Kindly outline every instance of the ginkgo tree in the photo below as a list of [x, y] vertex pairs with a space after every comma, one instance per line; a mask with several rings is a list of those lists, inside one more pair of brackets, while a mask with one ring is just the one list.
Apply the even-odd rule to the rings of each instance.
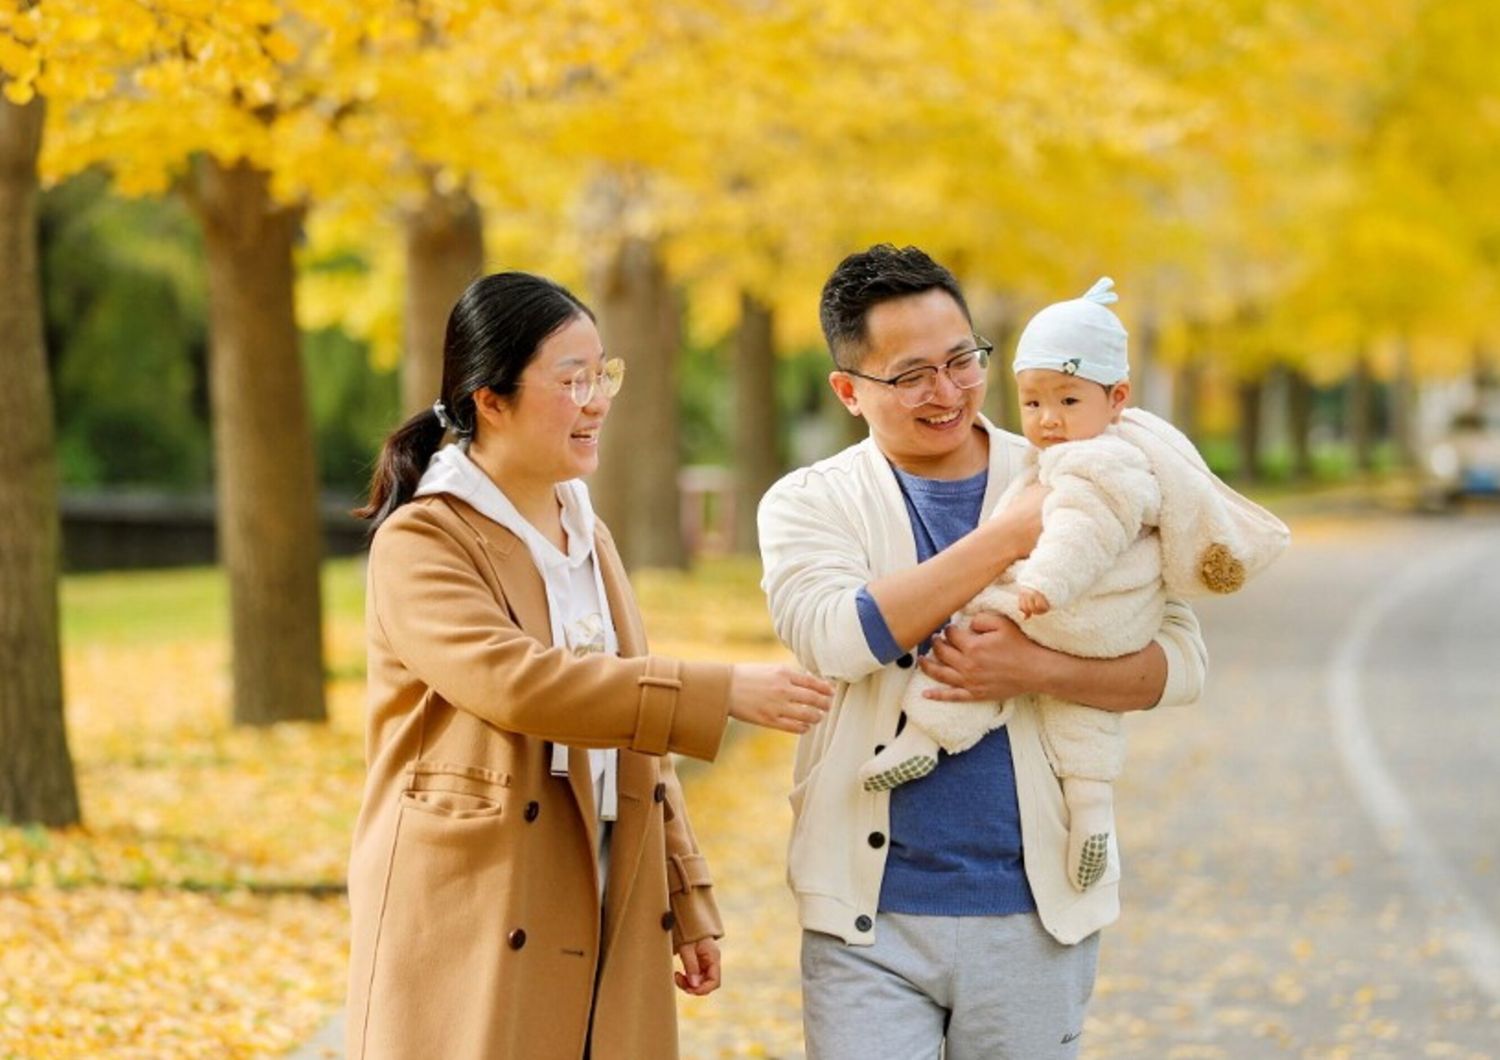
[[43, 121], [43, 102], [37, 98], [19, 106], [9, 98], [0, 101], [0, 336], [0, 359], [6, 384], [0, 387], [0, 418], [7, 426], [0, 439], [0, 527], [0, 820], [57, 826], [78, 821], [79, 805], [64, 725], [58, 610], [59, 527], [52, 405], [43, 340], [37, 237], [37, 160]]
[[107, 92], [113, 80], [96, 63], [123, 64], [137, 60], [157, 44], [155, 19], [137, 5], [104, 3], [95, 9], [10, 0], [0, 6], [0, 237], [0, 357], [7, 382], [0, 399], [7, 429], [0, 441], [0, 503], [8, 515], [0, 526], [0, 783], [0, 819], [57, 826], [78, 822], [80, 808], [64, 724], [57, 589], [59, 541], [55, 439], [43, 336], [36, 205], [47, 111]]

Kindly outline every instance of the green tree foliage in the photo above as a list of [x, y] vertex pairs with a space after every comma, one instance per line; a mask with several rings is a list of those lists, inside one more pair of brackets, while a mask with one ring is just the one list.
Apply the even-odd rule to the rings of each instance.
[[109, 195], [101, 175], [89, 174], [52, 190], [43, 199], [41, 226], [43, 283], [48, 344], [51, 355], [62, 481], [68, 487], [135, 486], [200, 489], [209, 484], [211, 468], [204, 375], [206, 325], [200, 249], [196, 228], [178, 203], [120, 199]]

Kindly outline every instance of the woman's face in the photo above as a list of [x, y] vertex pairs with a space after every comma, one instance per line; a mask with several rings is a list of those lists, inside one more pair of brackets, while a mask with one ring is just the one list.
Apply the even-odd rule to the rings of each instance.
[[596, 385], [587, 404], [580, 408], [572, 398], [570, 382], [581, 369], [596, 377], [604, 370], [605, 355], [595, 323], [582, 314], [549, 335], [521, 376], [519, 389], [510, 399], [497, 401], [481, 414], [482, 425], [493, 427], [494, 442], [504, 447], [517, 460], [513, 466], [524, 466], [538, 477], [554, 483], [587, 475], [597, 469], [600, 432], [612, 400]]

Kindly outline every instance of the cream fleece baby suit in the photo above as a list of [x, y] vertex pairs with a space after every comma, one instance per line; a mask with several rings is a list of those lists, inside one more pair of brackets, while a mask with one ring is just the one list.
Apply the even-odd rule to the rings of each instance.
[[[963, 625], [976, 613], [995, 610], [1015, 620], [1032, 640], [1075, 656], [1102, 658], [1128, 654], [1144, 648], [1160, 628], [1166, 592], [1184, 596], [1233, 591], [1280, 554], [1290, 538], [1286, 526], [1272, 514], [1228, 488], [1210, 472], [1189, 440], [1165, 421], [1143, 410], [1129, 409], [1101, 435], [1029, 452], [1027, 469], [1011, 483], [995, 509], [1001, 512], [1012, 497], [1037, 480], [1048, 487], [1041, 535], [1033, 552], [973, 599], [957, 619]], [[1124, 743], [1120, 715], [1047, 696], [1037, 696], [1044, 747], [1055, 774], [1061, 778], [1070, 813], [1069, 878], [1081, 891], [1103, 876], [1112, 816], [1112, 783], [1123, 767]], [[923, 696], [938, 683], [917, 670], [902, 698], [909, 725], [893, 743], [860, 772], [868, 790], [889, 788], [929, 772], [936, 764], [936, 747], [958, 754], [1007, 720], [1012, 703], [948, 703]], [[1052, 605], [1048, 612], [1023, 621], [1016, 598], [1021, 587], [1039, 590]]]

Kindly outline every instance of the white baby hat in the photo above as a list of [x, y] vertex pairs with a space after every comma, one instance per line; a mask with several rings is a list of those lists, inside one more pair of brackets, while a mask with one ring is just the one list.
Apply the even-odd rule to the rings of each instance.
[[1127, 332], [1120, 320], [1107, 306], [1117, 301], [1112, 278], [1102, 277], [1081, 297], [1049, 305], [1033, 316], [1019, 337], [1013, 369], [1016, 373], [1030, 369], [1049, 369], [1075, 375], [1108, 386], [1128, 379]]

